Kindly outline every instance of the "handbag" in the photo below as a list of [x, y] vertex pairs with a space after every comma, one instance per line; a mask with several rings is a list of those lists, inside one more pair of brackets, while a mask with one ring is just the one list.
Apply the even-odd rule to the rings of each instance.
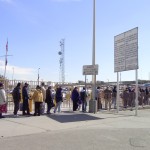
[[0, 106], [0, 113], [7, 113], [7, 104], [6, 103], [1, 105]]

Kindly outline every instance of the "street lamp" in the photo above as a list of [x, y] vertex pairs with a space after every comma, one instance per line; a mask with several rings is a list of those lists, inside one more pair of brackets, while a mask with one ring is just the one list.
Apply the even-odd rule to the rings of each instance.
[[[97, 105], [97, 101], [95, 99], [96, 83], [96, 74], [94, 75], [92, 75], [92, 99], [89, 103], [89, 112], [91, 112], [96, 113], [97, 109], [96, 107]], [[95, 66], [95, 0], [93, 0], [93, 39], [92, 43], [93, 41], [92, 45], [93, 43], [92, 50], [92, 65]]]
[[40, 68], [38, 68], [38, 86], [39, 84], [39, 72]]
[[[92, 56], [92, 65], [95, 65], [95, 0], [93, 0], [93, 43]], [[92, 75], [92, 86], [93, 84], [92, 91], [93, 95], [92, 96], [93, 100], [95, 100], [95, 95], [96, 81], [96, 75]]]

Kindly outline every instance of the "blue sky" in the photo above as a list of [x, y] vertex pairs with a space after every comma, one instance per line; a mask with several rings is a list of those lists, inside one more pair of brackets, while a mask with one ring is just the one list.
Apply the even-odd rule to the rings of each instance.
[[[59, 41], [63, 38], [65, 39], [65, 82], [76, 82], [79, 80], [84, 80], [84, 76], [82, 74], [82, 69], [83, 65], [92, 65], [92, 46], [93, 4], [93, 0], [0, 0], [0, 55], [3, 56], [6, 52], [6, 43], [8, 37], [8, 55], [14, 55], [9, 57], [8, 58], [6, 77], [10, 79], [15, 78], [13, 79], [32, 80], [37, 80], [38, 68], [40, 68], [39, 72], [40, 74], [40, 80], [59, 82], [59, 58], [58, 51], [60, 51]], [[149, 17], [150, 11], [149, 7], [150, 5], [150, 0], [96, 0], [96, 58], [95, 63], [99, 65], [99, 73], [97, 76], [97, 80], [106, 82], [111, 81], [117, 81], [117, 75], [114, 71], [114, 36], [129, 30], [138, 26], [139, 32], [138, 40], [139, 42], [139, 62], [138, 79], [149, 79], [150, 71], [149, 66], [150, 46], [149, 42], [150, 32], [150, 21]], [[121, 74], [121, 80], [135, 80], [135, 70], [123, 72]], [[4, 64], [5, 58], [1, 56], [0, 58], [0, 74], [4, 75]], [[91, 76], [87, 76], [89, 82], [91, 80]], [[13, 67], [14, 69], [14, 77], [13, 74]]]

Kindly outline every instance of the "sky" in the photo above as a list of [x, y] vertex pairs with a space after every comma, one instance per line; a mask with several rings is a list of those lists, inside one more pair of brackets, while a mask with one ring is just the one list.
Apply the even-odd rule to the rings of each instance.
[[[6, 69], [6, 77], [11, 80], [12, 79], [20, 80], [37, 81], [38, 75], [39, 74], [40, 80], [46, 81], [59, 82], [60, 62], [59, 64], [60, 56], [58, 53], [61, 49], [60, 44], [60, 39], [65, 39], [64, 48], [65, 62], [64, 60], [65, 72], [65, 82], [75, 82], [86, 80], [82, 72], [83, 65], [92, 65], [92, 56], [93, 12], [93, 0], [0, 0], [0, 74], [3, 75], [4, 71], [6, 48], [7, 38], [8, 40], [8, 55], [7, 59], [8, 61]], [[117, 73], [114, 72], [114, 37], [117, 35], [134, 28], [138, 27], [138, 60], [139, 65], [138, 74], [138, 79], [146, 80], [150, 79], [149, 59], [150, 53], [150, 21], [149, 17], [150, 11], [149, 7], [150, 5], [150, 0], [96, 0], [96, 11], [95, 9], [96, 17], [96, 35], [95, 37], [96, 41], [95, 52], [95, 62], [99, 67], [98, 74], [96, 77], [97, 81], [102, 81], [109, 82], [117, 81]], [[121, 77], [120, 78], [121, 81], [128, 81], [135, 80], [135, 70], [130, 71], [125, 71], [120, 73]], [[91, 75], [87, 75], [87, 82], [91, 82]]]

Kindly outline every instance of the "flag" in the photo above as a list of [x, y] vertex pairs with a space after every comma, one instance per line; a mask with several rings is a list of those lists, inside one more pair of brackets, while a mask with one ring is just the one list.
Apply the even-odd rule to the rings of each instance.
[[7, 67], [7, 58], [8, 46], [8, 40], [7, 38], [6, 49], [6, 53], [5, 64]]
[[8, 41], [7, 39], [6, 48], [6, 52], [8, 52]]
[[6, 57], [5, 65], [7, 66], [7, 59]]

